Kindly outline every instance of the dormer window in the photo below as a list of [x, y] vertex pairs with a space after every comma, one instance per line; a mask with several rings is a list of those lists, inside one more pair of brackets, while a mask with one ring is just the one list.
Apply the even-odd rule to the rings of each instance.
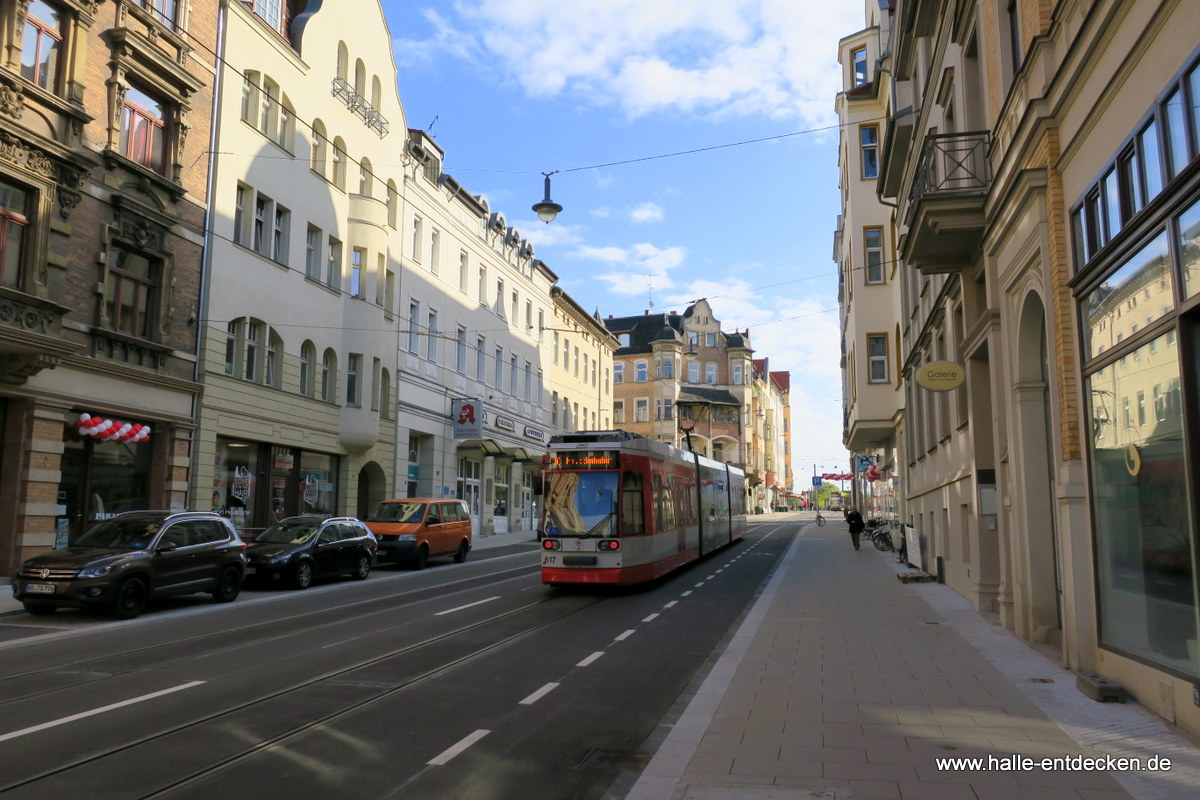
[[253, 7], [255, 13], [263, 19], [273, 28], [280, 32], [282, 28], [282, 21], [281, 0], [254, 0]]

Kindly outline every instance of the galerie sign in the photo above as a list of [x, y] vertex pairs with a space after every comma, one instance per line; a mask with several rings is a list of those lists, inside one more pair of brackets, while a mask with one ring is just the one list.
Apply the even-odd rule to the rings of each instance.
[[959, 387], [965, 379], [965, 368], [961, 365], [947, 361], [936, 361], [920, 366], [916, 371], [916, 380], [919, 385], [931, 391], [948, 391]]

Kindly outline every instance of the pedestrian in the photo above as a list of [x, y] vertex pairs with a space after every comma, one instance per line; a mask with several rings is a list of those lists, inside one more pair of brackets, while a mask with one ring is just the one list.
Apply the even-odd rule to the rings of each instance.
[[849, 531], [855, 551], [860, 549], [860, 534], [865, 529], [865, 524], [861, 515], [856, 508], [850, 506], [844, 512], [844, 517], [849, 526]]

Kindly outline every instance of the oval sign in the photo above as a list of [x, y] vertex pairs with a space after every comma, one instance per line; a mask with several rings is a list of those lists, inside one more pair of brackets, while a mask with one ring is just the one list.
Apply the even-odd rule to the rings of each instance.
[[919, 385], [932, 391], [948, 391], [956, 388], [962, 384], [965, 379], [965, 368], [957, 363], [946, 361], [936, 361], [921, 366], [916, 372], [916, 380]]

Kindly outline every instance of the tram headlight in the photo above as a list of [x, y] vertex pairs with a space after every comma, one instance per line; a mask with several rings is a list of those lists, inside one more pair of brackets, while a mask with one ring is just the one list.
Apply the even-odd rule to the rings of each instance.
[[615, 539], [605, 539], [599, 541], [597, 544], [597, 550], [604, 551], [612, 552], [620, 549], [620, 541]]
[[555, 539], [546, 538], [542, 540], [542, 548], [545, 550], [557, 550], [561, 549], [561, 541]]

